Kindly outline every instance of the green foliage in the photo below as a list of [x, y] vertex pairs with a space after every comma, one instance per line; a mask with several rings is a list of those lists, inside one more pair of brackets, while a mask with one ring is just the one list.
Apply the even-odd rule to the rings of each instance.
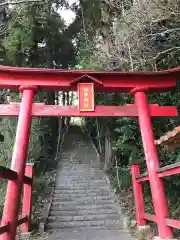
[[[7, 15], [5, 20], [1, 21], [1, 8], [0, 11], [0, 20], [2, 24], [2, 31], [0, 35], [0, 47], [3, 47], [3, 51], [0, 51], [1, 64], [6, 65], [32, 67], [55, 68], [66, 68], [74, 66], [76, 58], [76, 48], [73, 43], [73, 39], [67, 34], [67, 27], [58, 12], [59, 8], [64, 7], [65, 1], [56, 0], [54, 1], [49, 0], [42, 4], [34, 3], [20, 4], [15, 4], [9, 8], [8, 5], [6, 10]], [[59, 127], [57, 118], [33, 118], [32, 122], [30, 140], [28, 152], [28, 157], [27, 161], [36, 163], [36, 175], [35, 186], [42, 188], [35, 192], [44, 191], [45, 186], [45, 182], [49, 183], [45, 176], [44, 181], [42, 175], [45, 174], [48, 170], [57, 166], [57, 163], [54, 158], [56, 154], [58, 131], [59, 133], [58, 126]], [[1, 155], [0, 160], [0, 165], [7, 167], [10, 167], [16, 131], [17, 122], [17, 118], [3, 118], [0, 119], [0, 151]], [[21, 95], [16, 91], [5, 91], [0, 91], [0, 103], [7, 103], [7, 98], [10, 94], [11, 101], [16, 102], [21, 102]], [[36, 97], [35, 102], [43, 102], [45, 98], [49, 104], [55, 104], [55, 93], [50, 93], [40, 92]], [[0, 212], [2, 208], [6, 191], [6, 182], [1, 180], [0, 201]], [[4, 135], [4, 142], [1, 140]]]
[[126, 167], [118, 166], [113, 169], [111, 177], [111, 181], [113, 184], [114, 189], [124, 189], [122, 190], [126, 189], [126, 190], [132, 186], [130, 171], [130, 169]]
[[8, 59], [11, 59], [13, 65], [17, 64], [16, 63], [17, 57], [16, 59], [18, 50], [25, 54], [25, 53], [29, 51], [30, 46], [32, 45], [32, 41], [31, 36], [30, 27], [25, 25], [26, 24], [18, 24], [18, 26], [15, 26], [10, 29], [9, 34], [5, 42], [5, 46], [7, 50], [7, 53]]

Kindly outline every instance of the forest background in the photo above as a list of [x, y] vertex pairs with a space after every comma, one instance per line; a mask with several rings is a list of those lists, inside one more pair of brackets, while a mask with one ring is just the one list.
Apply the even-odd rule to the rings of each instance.
[[[180, 2], [176, 0], [81, 0], [77, 1], [59, 0], [20, 0], [8, 1], [0, 0], [0, 65], [6, 65], [24, 67], [32, 67], [64, 69], [91, 69], [99, 71], [157, 71], [180, 66]], [[130, 175], [130, 163], [135, 162], [141, 163], [144, 171], [145, 163], [140, 134], [137, 119], [125, 118], [85, 118], [84, 123], [95, 143], [104, 164], [104, 169], [110, 176], [113, 184], [117, 191], [127, 197], [132, 196], [132, 187]], [[56, 162], [59, 122], [63, 119], [53, 118], [39, 118], [32, 121], [31, 136], [28, 157], [28, 161], [36, 163], [36, 192], [48, 184], [48, 169], [54, 168]], [[2, 166], [10, 166], [13, 146], [16, 130], [17, 118], [8, 118], [2, 117], [0, 121], [1, 142], [0, 147], [0, 161]], [[180, 219], [180, 206], [178, 200], [180, 196], [180, 175], [164, 180], [172, 217]], [[96, 104], [115, 105], [122, 105], [134, 102], [129, 94], [115, 94], [96, 94], [95, 98]], [[149, 103], [154, 103], [162, 105], [174, 105], [180, 108], [180, 92], [177, 85], [177, 90], [172, 92], [149, 95]], [[180, 117], [174, 118], [153, 118], [153, 125], [156, 139], [180, 124]], [[165, 149], [158, 149], [162, 166], [180, 161], [180, 151], [169, 152]], [[11, 101], [20, 101], [20, 94], [14, 91], [0, 90], [0, 103], [7, 103]], [[47, 104], [57, 104], [57, 93], [48, 93], [42, 92], [36, 96], [36, 102], [46, 101]], [[146, 194], [145, 205], [147, 211], [153, 213], [151, 197], [149, 186], [145, 184], [143, 189]], [[6, 188], [5, 181], [0, 181], [1, 186], [0, 203], [1, 214]], [[70, 93], [60, 93], [63, 104], [70, 104]]]

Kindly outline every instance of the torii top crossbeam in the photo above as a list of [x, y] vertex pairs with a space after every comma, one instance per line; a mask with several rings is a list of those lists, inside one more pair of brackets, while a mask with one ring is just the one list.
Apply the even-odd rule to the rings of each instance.
[[95, 86], [95, 90], [101, 92], [128, 92], [132, 89], [136, 87], [147, 88], [152, 92], [161, 91], [167, 91], [171, 88], [174, 88], [176, 85], [176, 81], [180, 79], [180, 67], [164, 71], [152, 72], [99, 72], [88, 70], [65, 70], [49, 69], [27, 68], [12, 67], [4, 66], [0, 66], [0, 89], [18, 89], [20, 86], [25, 85], [37, 86], [44, 90], [59, 90], [63, 91], [72, 90], [77, 90], [77, 83], [82, 82], [93, 82]]

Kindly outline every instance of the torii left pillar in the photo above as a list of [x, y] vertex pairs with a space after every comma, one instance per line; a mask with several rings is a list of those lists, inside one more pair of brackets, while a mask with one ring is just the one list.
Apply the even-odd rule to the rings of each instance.
[[16, 135], [15, 143], [13, 152], [11, 169], [17, 172], [17, 180], [13, 181], [9, 180], [7, 189], [6, 198], [4, 206], [3, 215], [1, 224], [4, 225], [9, 222], [9, 231], [5, 233], [0, 236], [0, 240], [14, 240], [16, 235], [16, 230], [18, 222], [18, 216], [23, 184], [25, 171], [25, 166], [27, 155], [29, 139], [30, 134], [31, 122], [32, 105], [34, 100], [35, 95], [39, 88], [32, 86], [21, 86], [19, 90], [22, 94], [22, 99], [21, 103]]

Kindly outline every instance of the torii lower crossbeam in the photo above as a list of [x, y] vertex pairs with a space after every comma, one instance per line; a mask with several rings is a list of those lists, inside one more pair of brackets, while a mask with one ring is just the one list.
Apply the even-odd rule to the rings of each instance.
[[[36, 103], [32, 105], [32, 112], [31, 116], [38, 117], [38, 116], [42, 116], [47, 117], [47, 116], [58, 117], [62, 116], [75, 117], [109, 117], [107, 116], [114, 117], [137, 117], [138, 115], [137, 108], [135, 104], [128, 104], [124, 106], [96, 106], [94, 111], [90, 112], [80, 112], [76, 106], [65, 106], [51, 105], [47, 105]], [[178, 116], [177, 108], [173, 106], [161, 106], [154, 104], [149, 104], [150, 112], [151, 117], [159, 116], [160, 117], [168, 116], [169, 117], [173, 117]], [[0, 115], [3, 116], [18, 116], [20, 111], [20, 104], [16, 103], [12, 103], [14, 104], [0, 104]]]

